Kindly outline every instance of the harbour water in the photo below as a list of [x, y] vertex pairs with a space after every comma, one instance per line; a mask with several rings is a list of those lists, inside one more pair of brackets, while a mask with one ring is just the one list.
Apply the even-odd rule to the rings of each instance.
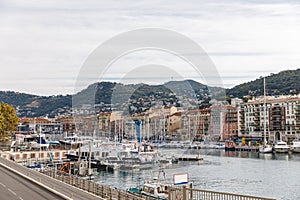
[[[227, 192], [252, 195], [266, 197], [272, 197], [278, 199], [291, 200], [300, 199], [300, 154], [260, 154], [256, 152], [227, 152], [219, 150], [197, 150], [197, 152], [204, 156], [204, 160], [200, 162], [180, 162], [177, 164], [170, 165], [164, 168], [166, 173], [166, 182], [171, 183], [173, 178], [173, 174], [180, 173], [188, 173], [189, 177], [195, 188], [204, 189], [222, 192]], [[144, 181], [151, 178], [151, 171], [159, 169], [159, 166], [155, 166], [153, 169], [137, 171], [126, 171], [104, 172], [100, 172], [98, 177], [94, 181], [121, 189], [142, 185]], [[173, 153], [176, 151], [184, 151], [182, 150], [164, 150]]]

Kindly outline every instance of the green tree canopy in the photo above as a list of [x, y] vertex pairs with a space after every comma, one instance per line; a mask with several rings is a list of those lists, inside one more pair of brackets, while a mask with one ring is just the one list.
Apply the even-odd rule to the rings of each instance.
[[18, 120], [18, 116], [17, 118], [16, 112], [13, 106], [7, 104], [2, 102], [0, 105], [0, 141], [3, 141], [8, 140], [12, 133], [12, 132], [17, 130]]

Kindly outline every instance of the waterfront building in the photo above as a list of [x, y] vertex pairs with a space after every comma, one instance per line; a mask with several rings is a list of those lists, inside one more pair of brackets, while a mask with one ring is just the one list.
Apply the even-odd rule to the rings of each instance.
[[111, 112], [101, 112], [98, 116], [98, 118], [99, 130], [105, 133], [108, 133], [110, 130], [110, 120]]
[[144, 120], [145, 131], [146, 135], [149, 135], [149, 137], [155, 137], [155, 138], [160, 140], [173, 139], [177, 134], [177, 130], [181, 128], [180, 122], [181, 118], [181, 115], [177, 107], [173, 106], [158, 106], [154, 107], [151, 107], [147, 112], [146, 110], [145, 115], [142, 120], [143, 122]]
[[164, 117], [159, 115], [153, 115], [149, 116], [150, 120], [149, 119], [150, 132], [152, 136], [155, 141], [159, 141], [163, 140], [164, 136], [165, 128], [165, 122], [166, 124]]
[[207, 109], [201, 109], [199, 113], [200, 118], [199, 119], [199, 133], [198, 131], [200, 138], [202, 138], [203, 140], [208, 139], [209, 139], [209, 130], [211, 122], [210, 117], [211, 119], [211, 113], [209, 108], [205, 108]]
[[[279, 97], [267, 97], [266, 106], [266, 137], [268, 141], [276, 141], [280, 140], [287, 141], [291, 141], [298, 137], [300, 133], [299, 127], [300, 123], [299, 109], [300, 103], [300, 96], [281, 96]], [[264, 125], [263, 98], [255, 98], [257, 99], [250, 100], [246, 103], [242, 104], [238, 107], [239, 133], [239, 137], [242, 137], [262, 140], [264, 136]]]
[[227, 105], [216, 105], [209, 108], [193, 110], [188, 111], [184, 112], [181, 116], [181, 129], [179, 129], [183, 135], [186, 131], [189, 139], [191, 140], [196, 141], [213, 141], [233, 139], [237, 138], [238, 130], [238, 119], [237, 108], [233, 106]]
[[110, 116], [110, 122], [111, 128], [110, 126], [111, 134], [114, 135], [119, 140], [121, 140], [125, 134], [124, 127], [124, 120], [121, 111], [113, 111]]
[[63, 116], [65, 117], [60, 117], [56, 119], [57, 122], [61, 124], [63, 128], [63, 132], [66, 133], [74, 133], [76, 132], [76, 128], [74, 118], [71, 116]]
[[200, 141], [209, 140], [209, 129], [211, 122], [211, 113], [209, 108], [205, 109], [200, 109], [187, 111], [185, 119], [182, 124], [187, 130], [190, 140], [196, 141]]
[[14, 138], [16, 142], [18, 145], [22, 144], [26, 142], [34, 141], [37, 137], [41, 137], [50, 140], [57, 140], [61, 138], [63, 131], [63, 125], [58, 122], [54, 119], [48, 118], [19, 118], [19, 123], [17, 129], [17, 131], [15, 131]]
[[228, 106], [223, 106], [223, 113], [225, 113], [221, 116], [223, 116], [223, 130], [221, 133], [221, 138], [224, 140], [236, 139], [238, 136], [238, 122], [237, 118], [238, 116], [237, 112], [237, 108], [233, 106], [227, 105]]
[[236, 139], [238, 136], [238, 115], [237, 108], [233, 106], [229, 105], [215, 105], [217, 106], [213, 106], [210, 108], [211, 112], [211, 123], [209, 127], [209, 134], [212, 140], [216, 141], [221, 140], [229, 140]]
[[168, 115], [166, 119], [167, 123], [167, 130], [168, 134], [171, 139], [179, 140], [183, 139], [180, 137], [182, 136], [178, 134], [179, 129], [181, 129], [181, 117], [182, 113], [181, 112], [177, 112], [170, 115]]
[[22, 133], [32, 133], [51, 134], [61, 134], [63, 130], [63, 128], [61, 124], [54, 119], [44, 118], [20, 118], [19, 120], [19, 124], [17, 130], [17, 132]]
[[188, 119], [187, 117], [188, 123], [186, 123], [186, 124], [188, 131], [189, 136], [191, 141], [201, 141], [205, 139], [201, 137], [200, 132], [200, 126], [201, 110], [199, 109], [196, 110], [192, 110], [188, 111], [187, 112]]

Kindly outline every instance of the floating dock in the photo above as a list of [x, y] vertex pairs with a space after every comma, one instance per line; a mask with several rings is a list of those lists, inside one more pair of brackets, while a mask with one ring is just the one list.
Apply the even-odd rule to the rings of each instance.
[[235, 151], [243, 151], [254, 152], [258, 152], [259, 151], [259, 147], [250, 146], [252, 147], [246, 146], [236, 146], [235, 149]]
[[199, 161], [203, 160], [203, 157], [202, 157], [198, 155], [181, 155], [183, 156], [179, 156], [178, 159], [180, 161]]

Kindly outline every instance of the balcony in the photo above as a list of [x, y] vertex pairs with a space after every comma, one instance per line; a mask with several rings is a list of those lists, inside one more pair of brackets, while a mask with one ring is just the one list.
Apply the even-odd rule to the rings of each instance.
[[259, 122], [260, 120], [260, 118], [259, 117], [255, 117], [254, 120], [255, 122]]

